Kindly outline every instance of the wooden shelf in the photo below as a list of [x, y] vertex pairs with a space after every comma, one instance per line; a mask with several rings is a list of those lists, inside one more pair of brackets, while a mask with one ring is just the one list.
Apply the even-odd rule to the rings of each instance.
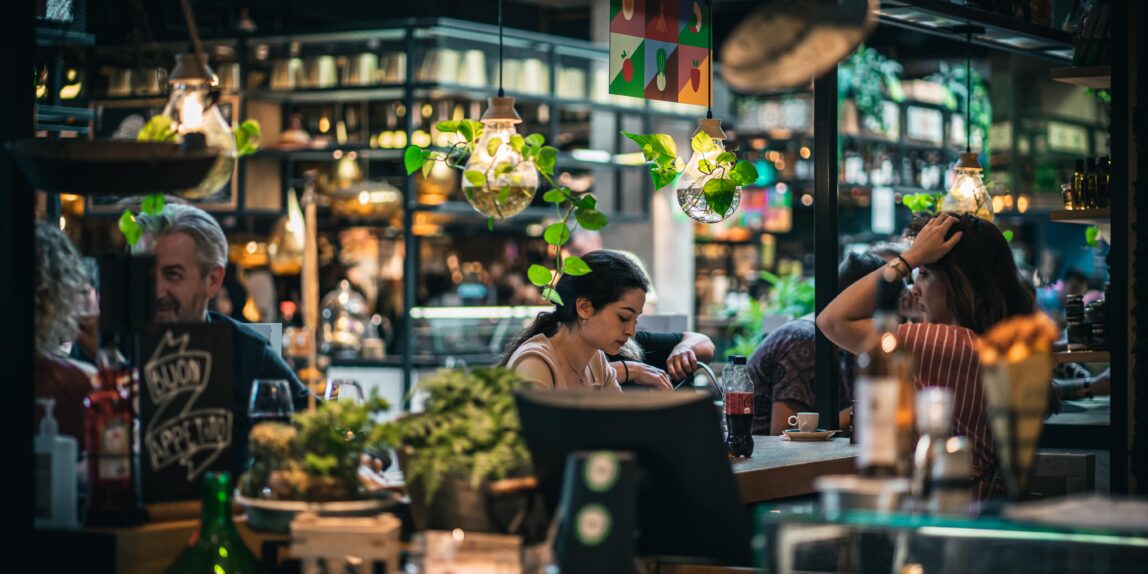
[[1097, 225], [1106, 224], [1110, 223], [1110, 209], [1105, 208], [1101, 209], [1067, 210], [1057, 210], [1049, 213], [1050, 220], [1058, 222]]
[[1057, 363], [1102, 363], [1110, 361], [1110, 353], [1107, 351], [1074, 351], [1070, 352], [1063, 352], [1053, 353]]
[[1103, 66], [1065, 67], [1052, 68], [1051, 77], [1054, 81], [1079, 86], [1097, 89], [1111, 89], [1111, 66], [1105, 65]]

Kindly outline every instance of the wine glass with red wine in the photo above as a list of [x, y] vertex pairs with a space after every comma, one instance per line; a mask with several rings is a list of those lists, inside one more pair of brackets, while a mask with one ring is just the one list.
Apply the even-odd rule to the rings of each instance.
[[289, 384], [286, 380], [278, 379], [258, 379], [253, 382], [248, 410], [249, 416], [253, 424], [272, 421], [285, 423], [289, 423], [294, 410]]

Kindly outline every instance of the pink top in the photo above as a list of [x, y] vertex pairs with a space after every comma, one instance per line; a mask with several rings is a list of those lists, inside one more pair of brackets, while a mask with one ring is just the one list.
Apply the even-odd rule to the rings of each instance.
[[995, 472], [997, 465], [981, 383], [981, 370], [979, 357], [975, 345], [978, 337], [972, 330], [962, 327], [931, 323], [901, 324], [897, 336], [913, 356], [913, 370], [916, 388], [935, 386], [948, 388], [953, 394], [953, 429], [955, 435], [963, 436], [970, 442], [972, 476], [974, 483], [973, 495], [982, 500], [993, 494], [1003, 484], [998, 480], [995, 488], [990, 482]]
[[567, 377], [558, 377], [558, 373], [572, 370], [559, 356], [553, 341], [543, 334], [538, 334], [524, 342], [518, 347], [509, 359], [507, 366], [532, 382], [536, 388], [568, 390], [577, 389], [621, 392], [615, 371], [609, 365], [607, 357], [603, 351], [596, 351], [581, 375], [582, 385], [567, 385], [564, 381]]

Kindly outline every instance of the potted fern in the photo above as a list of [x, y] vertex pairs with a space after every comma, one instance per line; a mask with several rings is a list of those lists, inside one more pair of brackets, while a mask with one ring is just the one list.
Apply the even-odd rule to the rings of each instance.
[[418, 529], [461, 529], [484, 532], [517, 532], [530, 507], [531, 490], [530, 457], [522, 437], [513, 392], [529, 387], [529, 383], [507, 368], [485, 368], [441, 370], [420, 382], [416, 390], [427, 394], [424, 412], [402, 418], [387, 424], [386, 439], [396, 449], [412, 505], [412, 516]]

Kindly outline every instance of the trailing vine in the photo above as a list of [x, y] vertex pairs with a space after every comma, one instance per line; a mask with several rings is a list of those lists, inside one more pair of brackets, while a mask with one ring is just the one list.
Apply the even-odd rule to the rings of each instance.
[[[463, 177], [475, 187], [486, 186], [489, 179], [512, 173], [522, 162], [530, 163], [552, 188], [543, 194], [543, 202], [554, 204], [558, 221], [547, 226], [542, 236], [554, 254], [554, 269], [533, 263], [526, 272], [531, 283], [542, 289], [542, 297], [558, 306], [564, 304], [556, 289], [557, 282], [565, 273], [574, 276], [584, 275], [592, 271], [580, 257], [563, 254], [562, 247], [570, 240], [572, 231], [580, 226], [588, 230], [601, 230], [608, 225], [608, 217], [597, 209], [597, 199], [590, 192], [574, 192], [567, 187], [558, 185], [553, 178], [558, 151], [555, 147], [545, 145], [545, 138], [539, 134], [522, 135], [514, 134], [507, 142], [494, 137], [487, 144], [487, 153], [494, 157], [501, 146], [509, 146], [523, 158], [518, 163], [500, 162], [492, 164], [487, 171], [465, 169], [465, 159], [473, 152], [483, 133], [483, 125], [478, 121], [463, 119], [436, 122], [435, 127], [440, 132], [457, 134], [461, 136], [445, 150], [424, 149], [414, 145], [408, 146], [404, 152], [404, 163], [408, 176], [421, 170], [425, 177], [436, 162], [442, 162], [452, 168], [464, 170]], [[509, 200], [510, 186], [505, 186], [493, 202], [497, 211]], [[487, 228], [493, 229], [495, 218], [488, 215]]]
[[[725, 214], [733, 204], [736, 188], [754, 183], [758, 177], [758, 172], [751, 162], [738, 159], [734, 151], [723, 151], [712, 160], [701, 159], [698, 165], [698, 171], [705, 176], [702, 193], [692, 200], [696, 203], [704, 196], [709, 209], [716, 213]], [[674, 140], [668, 134], [635, 134], [620, 132], [639, 145], [646, 161], [650, 163], [650, 173], [656, 190], [674, 184], [685, 170], [685, 162], [678, 156]], [[691, 148], [695, 153], [712, 153], [718, 149], [711, 136], [700, 130], [691, 138]], [[684, 211], [691, 206], [683, 206]]]

